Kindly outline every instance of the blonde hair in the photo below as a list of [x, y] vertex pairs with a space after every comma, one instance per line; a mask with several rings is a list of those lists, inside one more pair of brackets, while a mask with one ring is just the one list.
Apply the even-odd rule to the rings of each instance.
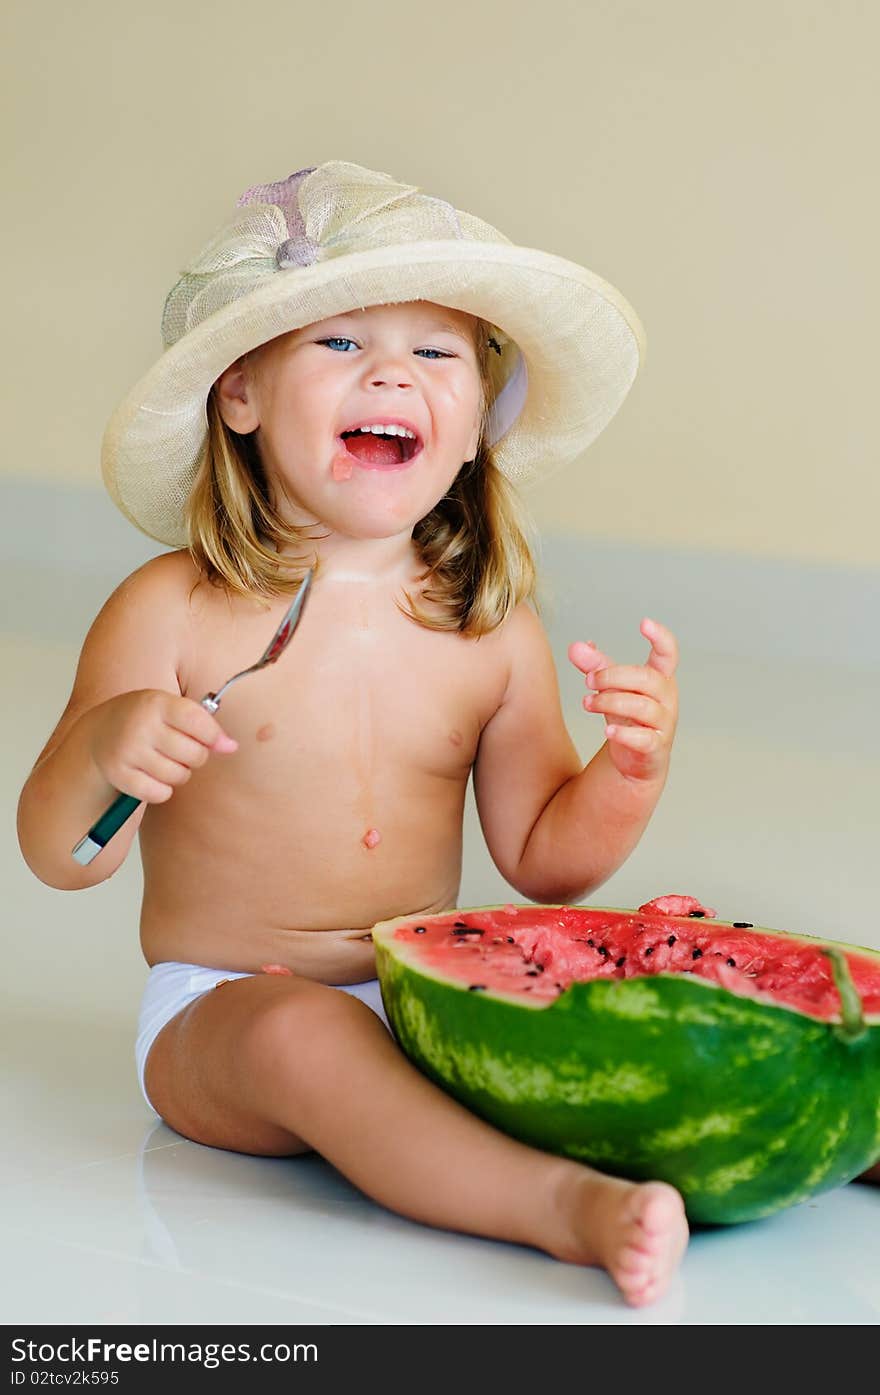
[[[485, 441], [492, 387], [489, 372], [490, 326], [478, 318], [474, 335], [481, 388], [481, 432], [476, 456], [464, 464], [446, 494], [413, 529], [413, 542], [426, 570], [418, 579], [429, 582], [421, 597], [435, 608], [429, 611], [405, 590], [409, 608], [397, 606], [405, 616], [425, 628], [456, 631], [474, 638], [495, 629], [520, 602], [530, 599], [538, 610], [536, 568], [528, 535], [533, 526], [514, 487], [493, 461], [492, 449]], [[254, 434], [238, 434], [223, 422], [213, 386], [207, 400], [208, 432], [185, 511], [191, 557], [207, 581], [234, 594], [269, 598], [295, 593], [308, 566], [318, 563], [308, 546], [312, 525], [293, 525], [285, 521], [272, 501]], [[297, 549], [297, 556], [281, 555], [284, 547]]]

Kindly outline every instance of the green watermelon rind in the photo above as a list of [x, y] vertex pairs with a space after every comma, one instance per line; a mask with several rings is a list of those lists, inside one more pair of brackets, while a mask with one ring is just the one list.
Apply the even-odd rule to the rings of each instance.
[[[847, 1040], [836, 1021], [821, 1021], [767, 997], [741, 998], [713, 981], [673, 973], [573, 983], [549, 1004], [498, 991], [470, 992], [466, 983], [419, 964], [419, 946], [393, 941], [397, 927], [448, 919], [448, 913], [383, 921], [372, 929], [384, 1007], [401, 1048], [426, 1075], [476, 1113], [505, 1132], [546, 1151], [562, 1154], [624, 1177], [667, 1180], [682, 1192], [690, 1220], [705, 1224], [727, 1224], [760, 1218], [846, 1183], [880, 1159], [880, 1032], [873, 1026], [858, 1039]], [[880, 954], [862, 947], [753, 925], [752, 932], [842, 949], [880, 961]], [[502, 911], [500, 905], [456, 909], [457, 916]], [[663, 924], [695, 927], [692, 918], [663, 915]], [[585, 910], [632, 917], [632, 910], [588, 906]], [[733, 929], [731, 922], [706, 919], [706, 929]]]

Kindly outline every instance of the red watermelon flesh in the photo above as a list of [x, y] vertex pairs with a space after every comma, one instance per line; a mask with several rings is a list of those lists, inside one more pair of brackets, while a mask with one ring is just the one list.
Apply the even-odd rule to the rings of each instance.
[[[597, 910], [581, 907], [521, 906], [432, 916], [424, 928], [415, 921], [396, 929], [395, 938], [418, 943], [421, 964], [473, 989], [522, 996], [540, 1005], [556, 999], [571, 983], [602, 979], [627, 979], [659, 974], [690, 975], [715, 982], [740, 997], [765, 998], [823, 1022], [840, 1017], [841, 1002], [828, 955], [810, 940], [762, 933], [743, 921], [713, 926], [707, 923], [716, 913], [691, 897], [667, 896], [646, 903], [636, 912]], [[865, 1017], [880, 1015], [880, 963], [848, 950], [844, 955]]]

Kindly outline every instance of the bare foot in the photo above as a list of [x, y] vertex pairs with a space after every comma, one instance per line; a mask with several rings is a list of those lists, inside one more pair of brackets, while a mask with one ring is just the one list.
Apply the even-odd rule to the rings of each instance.
[[573, 1191], [569, 1193], [574, 1246], [558, 1256], [572, 1262], [603, 1266], [616, 1282], [625, 1300], [634, 1307], [644, 1305], [658, 1299], [668, 1286], [686, 1248], [689, 1233], [682, 1197], [672, 1186], [662, 1182], [632, 1183], [584, 1168]]
[[628, 1193], [619, 1200], [616, 1218], [612, 1216], [612, 1234], [604, 1263], [628, 1303], [639, 1306], [652, 1302], [665, 1291], [681, 1259], [687, 1244], [689, 1233], [681, 1195], [668, 1184], [659, 1181], [640, 1184], [628, 1184]]

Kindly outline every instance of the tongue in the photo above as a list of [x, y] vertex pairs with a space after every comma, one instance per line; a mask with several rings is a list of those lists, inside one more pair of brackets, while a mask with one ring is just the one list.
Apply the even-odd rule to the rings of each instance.
[[403, 458], [402, 447], [399, 439], [391, 439], [368, 433], [345, 438], [345, 445], [349, 453], [362, 462], [374, 465], [387, 465], [400, 463]]

